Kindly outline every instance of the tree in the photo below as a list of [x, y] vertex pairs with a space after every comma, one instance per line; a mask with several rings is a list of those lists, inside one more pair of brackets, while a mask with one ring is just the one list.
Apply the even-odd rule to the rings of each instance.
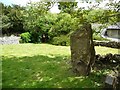
[[9, 35], [15, 33], [20, 33], [24, 32], [23, 25], [24, 20], [23, 19], [23, 15], [22, 11], [24, 10], [24, 7], [20, 7], [19, 5], [5, 6], [5, 5], [1, 3], [2, 7], [2, 16], [1, 14], [2, 21], [2, 30], [3, 34], [8, 34]]
[[54, 19], [55, 19], [53, 14], [52, 16], [49, 12], [49, 8], [50, 10], [51, 3], [41, 2], [37, 2], [35, 3], [29, 3], [27, 7], [26, 8], [24, 17], [25, 19], [24, 28], [31, 33], [33, 37], [32, 38], [32, 42], [41, 42], [39, 41], [43, 42], [47, 42], [49, 38], [48, 33], [51, 27], [51, 24], [52, 26], [55, 22]]
[[8, 15], [9, 18], [12, 25], [12, 27], [10, 27], [10, 30], [15, 33], [20, 33], [24, 32], [23, 25], [24, 21], [23, 16], [23, 12], [24, 8], [19, 6], [20, 5], [12, 5], [11, 9]]
[[3, 15], [1, 16], [2, 22], [1, 26], [0, 26], [2, 30], [2, 34], [8, 34], [9, 33], [8, 29], [13, 25], [11, 25], [9, 17], [5, 15]]
[[[39, 30], [39, 32], [41, 36], [40, 35], [41, 39], [42, 42], [47, 42], [52, 39], [52, 38], [54, 34], [51, 34], [51, 29], [52, 29], [54, 25], [57, 25], [55, 23], [57, 16], [58, 15], [52, 14], [48, 12], [47, 14], [43, 16], [43, 15], [40, 16], [36, 22], [36, 26]], [[53, 32], [52, 31], [52, 33], [53, 33]]]
[[56, 33], [55, 36], [66, 35], [69, 33], [71, 32], [69, 31], [73, 31], [76, 29], [74, 27], [75, 23], [75, 19], [71, 17], [71, 15], [67, 13], [62, 13], [58, 14], [58, 16], [56, 20], [56, 24], [53, 26], [52, 31], [54, 33]]
[[[59, 6], [58, 4], [58, 7], [61, 11], [61, 13], [65, 13], [72, 14], [77, 7], [77, 2], [58, 2]], [[73, 0], [73, 1], [74, 1], [75, 0]]]

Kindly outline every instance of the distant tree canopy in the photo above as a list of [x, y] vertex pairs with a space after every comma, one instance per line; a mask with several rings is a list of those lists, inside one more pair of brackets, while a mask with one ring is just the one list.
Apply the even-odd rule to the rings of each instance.
[[[101, 8], [98, 8], [98, 6], [102, 0], [97, 0], [95, 1], [99, 4], [98, 5], [88, 8], [89, 9], [79, 8], [77, 6], [77, 2], [58, 2], [58, 7], [61, 11], [60, 13], [54, 14], [56, 13], [51, 13], [50, 10], [54, 5], [57, 2], [39, 2], [33, 3], [31, 2], [27, 4], [28, 5], [24, 7], [17, 5], [7, 6], [2, 3], [0, 3], [0, 5], [2, 8], [1, 16], [2, 20], [2, 29], [2, 33], [5, 34], [9, 35], [17, 33], [18, 34], [24, 33], [25, 32], [29, 32], [31, 35], [31, 42], [47, 42], [51, 41], [54, 37], [58, 37], [62, 35], [68, 36], [75, 30], [79, 29], [79, 26], [83, 23], [87, 22], [88, 23], [92, 23], [109, 24], [113, 24], [117, 22], [120, 22], [120, 2], [110, 2], [106, 5], [110, 8], [105, 9]], [[82, 0], [85, 1], [88, 3], [92, 3], [88, 0]]]
[[23, 17], [23, 12], [22, 12], [25, 8], [24, 7], [20, 7], [19, 5], [5, 6], [4, 4], [0, 3], [0, 4], [2, 7], [2, 12], [1, 16], [2, 20], [2, 30], [3, 34], [10, 34], [20, 32], [18, 33], [23, 32], [24, 32], [23, 25], [24, 22]]
[[58, 4], [58, 7], [61, 11], [61, 13], [67, 13], [72, 14], [75, 10], [77, 7], [77, 2], [58, 2], [59, 6]]

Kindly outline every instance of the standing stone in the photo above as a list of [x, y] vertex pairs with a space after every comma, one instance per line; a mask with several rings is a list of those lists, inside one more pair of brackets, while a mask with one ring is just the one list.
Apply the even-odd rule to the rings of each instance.
[[93, 66], [95, 59], [95, 52], [93, 42], [92, 36], [92, 32], [91, 25], [89, 24], [83, 24], [85, 25], [81, 26], [81, 28], [73, 33], [71, 36], [70, 40], [71, 44], [71, 59], [73, 70], [73, 71], [79, 75], [88, 75], [90, 73], [91, 69], [92, 65]]

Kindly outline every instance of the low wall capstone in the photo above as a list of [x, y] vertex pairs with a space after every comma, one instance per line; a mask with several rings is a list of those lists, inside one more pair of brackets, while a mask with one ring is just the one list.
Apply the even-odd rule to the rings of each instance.
[[120, 42], [110, 41], [94, 41], [94, 46], [102, 46], [114, 48], [120, 49]]

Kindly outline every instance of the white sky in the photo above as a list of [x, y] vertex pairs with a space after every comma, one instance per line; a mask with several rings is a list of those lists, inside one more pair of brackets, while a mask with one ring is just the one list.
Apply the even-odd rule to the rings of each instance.
[[[32, 1], [33, 2], [41, 1], [39, 0], [1, 0], [2, 3], [3, 1], [3, 3], [8, 5], [12, 4], [16, 4], [18, 5], [25, 6], [28, 2]], [[90, 0], [93, 2], [91, 4], [85, 3], [78, 2], [80, 3], [78, 3], [78, 7], [86, 7], [86, 9], [88, 5], [89, 6], [95, 5], [95, 4], [94, 0]], [[59, 13], [60, 11], [58, 8], [57, 4], [56, 3], [53, 7], [53, 9], [52, 7], [50, 11], [53, 13]], [[103, 7], [104, 9], [105, 4], [109, 2], [110, 1], [117, 1], [118, 2], [120, 0], [103, 0], [103, 4], [102, 2], [99, 7]], [[76, 0], [79, 1], [81, 0]], [[50, 1], [51, 0], [49, 0], [49, 1]], [[68, 1], [69, 1], [70, 0], [68, 0]]]

